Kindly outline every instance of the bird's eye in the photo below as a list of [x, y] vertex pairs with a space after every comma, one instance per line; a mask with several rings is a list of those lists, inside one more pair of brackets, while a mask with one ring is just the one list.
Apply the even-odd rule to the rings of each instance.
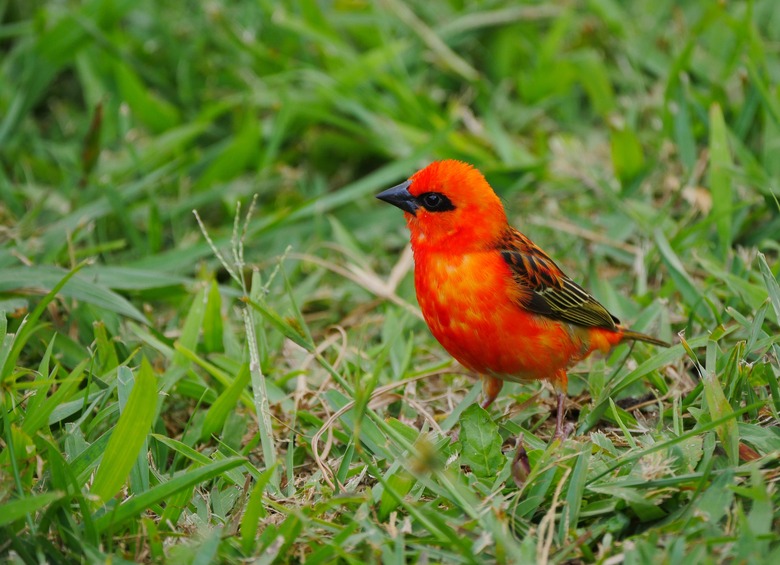
[[443, 194], [435, 192], [430, 192], [420, 195], [417, 199], [425, 209], [431, 212], [440, 212], [452, 210], [455, 208], [450, 200]]
[[441, 204], [443, 200], [439, 194], [433, 193], [428, 193], [423, 196], [423, 201], [425, 206], [431, 209], [435, 209]]

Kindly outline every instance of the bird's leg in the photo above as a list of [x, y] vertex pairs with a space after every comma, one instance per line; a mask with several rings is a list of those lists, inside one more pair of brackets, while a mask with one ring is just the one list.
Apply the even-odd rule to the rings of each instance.
[[554, 437], [562, 440], [565, 439], [564, 424], [564, 412], [565, 394], [561, 392], [558, 392], [557, 399], [557, 404], [556, 427]]
[[565, 370], [558, 370], [550, 380], [557, 395], [557, 405], [556, 426], [553, 439], [565, 440], [573, 431], [573, 427], [565, 426], [565, 411], [564, 404], [566, 399], [566, 395], [568, 380]]
[[503, 387], [503, 380], [487, 375], [482, 375], [483, 393], [483, 399], [480, 405], [483, 409], [487, 409], [492, 404]]
[[571, 424], [565, 423], [565, 410], [564, 406], [566, 395], [564, 392], [558, 392], [557, 402], [556, 428], [552, 439], [558, 439], [562, 441], [569, 437], [573, 433], [574, 428]]

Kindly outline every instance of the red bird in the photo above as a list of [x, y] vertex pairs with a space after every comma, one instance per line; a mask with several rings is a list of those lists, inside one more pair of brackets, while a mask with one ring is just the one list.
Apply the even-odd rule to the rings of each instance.
[[483, 408], [487, 408], [496, 398], [506, 380], [520, 382], [547, 379], [559, 394], [555, 436], [564, 437], [564, 403], [567, 386], [567, 369], [596, 350], [604, 352], [623, 341], [638, 340], [661, 346], [669, 345], [661, 340], [624, 328], [616, 317], [561, 270], [549, 256], [524, 235], [509, 225], [502, 203], [479, 171], [468, 164], [453, 159], [433, 163], [416, 173], [408, 180], [377, 195], [382, 200], [402, 209], [410, 232], [415, 265], [414, 275], [417, 298], [428, 327], [441, 345], [465, 367], [481, 375], [483, 380]]

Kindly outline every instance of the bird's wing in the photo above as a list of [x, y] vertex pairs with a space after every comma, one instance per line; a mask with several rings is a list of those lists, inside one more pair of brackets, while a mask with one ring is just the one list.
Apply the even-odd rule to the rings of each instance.
[[560, 270], [549, 256], [519, 231], [509, 228], [499, 247], [502, 257], [510, 268], [514, 279], [519, 288], [518, 299], [522, 307], [547, 317], [586, 327], [597, 327], [615, 330], [619, 320], [608, 312], [606, 308]]

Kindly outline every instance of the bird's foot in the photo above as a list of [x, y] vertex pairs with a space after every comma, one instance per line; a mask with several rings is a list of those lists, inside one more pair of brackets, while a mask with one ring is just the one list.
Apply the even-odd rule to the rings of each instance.
[[575, 427], [573, 423], [569, 422], [566, 422], [561, 426], [556, 425], [556, 429], [553, 435], [553, 440], [559, 440], [562, 442], [570, 437], [572, 437], [575, 431]]

